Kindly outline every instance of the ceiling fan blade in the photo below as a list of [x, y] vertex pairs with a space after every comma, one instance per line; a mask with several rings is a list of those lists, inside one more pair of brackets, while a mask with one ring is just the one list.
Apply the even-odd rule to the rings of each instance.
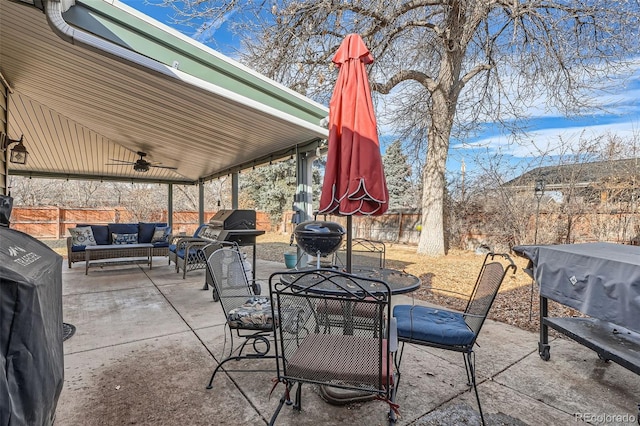
[[133, 164], [136, 162], [133, 162], [125, 160], [113, 159], [109, 159], [109, 161], [111, 161], [126, 164]]
[[128, 162], [120, 162], [118, 163], [105, 163], [105, 165], [121, 166], [126, 165], [132, 165], [136, 163]]
[[158, 165], [150, 165], [150, 167], [160, 168], [172, 170], [177, 170], [177, 167], [166, 166]]

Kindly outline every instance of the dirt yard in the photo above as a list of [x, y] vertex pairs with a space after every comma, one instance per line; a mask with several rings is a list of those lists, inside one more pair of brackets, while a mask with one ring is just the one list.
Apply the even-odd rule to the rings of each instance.
[[[412, 294], [415, 298], [427, 301], [456, 310], [464, 310], [468, 298], [485, 255], [465, 251], [455, 250], [440, 259], [417, 255], [415, 246], [386, 243], [386, 264], [388, 268], [399, 269], [418, 276], [422, 279], [422, 287]], [[518, 268], [515, 274], [506, 278], [488, 317], [526, 330], [539, 331], [539, 300], [535, 284], [532, 291], [532, 280], [522, 269], [527, 265], [527, 259], [512, 256]], [[259, 259], [283, 262], [285, 252], [296, 248], [289, 246], [289, 235], [270, 233], [259, 237], [257, 255]], [[580, 315], [578, 312], [549, 300], [549, 315], [571, 316]]]

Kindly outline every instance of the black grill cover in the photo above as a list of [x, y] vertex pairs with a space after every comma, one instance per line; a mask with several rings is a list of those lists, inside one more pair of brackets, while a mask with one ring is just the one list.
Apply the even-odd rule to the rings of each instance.
[[62, 257], [45, 245], [26, 234], [0, 225], [0, 425], [53, 425], [57, 402], [63, 386], [64, 367], [63, 363], [62, 286]]

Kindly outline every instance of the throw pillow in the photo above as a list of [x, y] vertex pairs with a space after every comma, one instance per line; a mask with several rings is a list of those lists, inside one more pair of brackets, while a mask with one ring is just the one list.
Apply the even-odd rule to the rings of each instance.
[[112, 233], [112, 243], [115, 245], [133, 244], [137, 244], [138, 242], [138, 234], [136, 233], [128, 234], [124, 234]]
[[158, 226], [157, 228], [156, 226], [153, 235], [151, 239], [151, 243], [161, 242], [165, 242], [167, 241], [168, 233], [168, 227], [162, 227]]
[[69, 231], [72, 237], [72, 246], [95, 246], [96, 242], [93, 234], [91, 226], [82, 227], [70, 228]]

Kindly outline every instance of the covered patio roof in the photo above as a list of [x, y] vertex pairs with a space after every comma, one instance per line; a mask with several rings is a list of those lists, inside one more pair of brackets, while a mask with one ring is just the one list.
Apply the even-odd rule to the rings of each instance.
[[[8, 87], [6, 119], [8, 138], [18, 139], [23, 135], [29, 158], [26, 165], [8, 164], [8, 174], [38, 177], [164, 182], [182, 184], [194, 184], [292, 154], [306, 146], [315, 148], [328, 134], [321, 122], [328, 114], [327, 108], [300, 95], [117, 1], [30, 0], [18, 1], [0, 0], [0, 83]], [[145, 173], [134, 171], [132, 164], [106, 165], [118, 161], [137, 161], [136, 151], [147, 152], [147, 160], [178, 169], [152, 168]]]

